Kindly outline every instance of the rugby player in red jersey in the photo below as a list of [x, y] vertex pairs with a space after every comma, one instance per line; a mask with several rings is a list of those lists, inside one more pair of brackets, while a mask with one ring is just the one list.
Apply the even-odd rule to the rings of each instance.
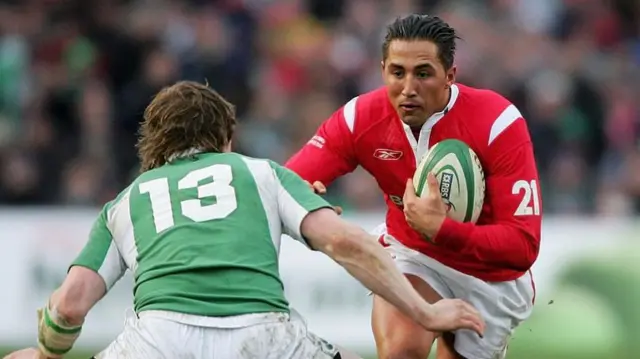
[[[398, 19], [388, 27], [382, 50], [382, 73], [385, 86], [353, 98], [326, 120], [307, 144], [287, 162], [286, 166], [299, 174], [320, 192], [335, 179], [361, 166], [377, 180], [387, 203], [386, 228], [379, 241], [392, 253], [397, 265], [426, 299], [432, 302], [445, 298], [460, 298], [477, 307], [486, 321], [486, 330], [482, 338], [470, 331], [462, 330], [444, 334], [438, 345], [437, 358], [495, 359], [504, 357], [509, 338], [517, 326], [529, 317], [533, 306], [535, 291], [530, 269], [538, 255], [541, 229], [541, 200], [539, 194], [538, 175], [527, 125], [517, 108], [502, 96], [490, 90], [471, 88], [455, 82], [456, 70], [454, 59], [457, 36], [455, 30], [437, 16], [410, 15]], [[410, 181], [419, 160], [432, 145], [451, 138], [466, 142], [477, 154], [485, 171], [486, 191], [484, 207], [477, 223], [460, 223], [446, 217], [446, 207], [439, 197], [417, 198]], [[434, 341], [441, 333], [427, 332], [380, 297], [374, 297], [372, 324], [379, 357], [384, 359], [407, 358], [427, 358]], [[439, 193], [437, 181], [431, 176], [432, 193]]]

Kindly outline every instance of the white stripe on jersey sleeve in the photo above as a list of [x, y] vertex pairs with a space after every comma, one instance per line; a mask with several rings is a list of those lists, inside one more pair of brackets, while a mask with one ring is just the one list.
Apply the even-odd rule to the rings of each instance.
[[518, 119], [522, 117], [521, 112], [514, 106], [516, 105], [511, 104], [497, 117], [493, 124], [491, 128], [489, 137], [488, 144], [489, 145], [503, 132], [513, 123]]
[[308, 245], [300, 230], [302, 222], [309, 212], [296, 201], [282, 185], [276, 176], [276, 181], [278, 185], [278, 203], [281, 219], [284, 226], [285, 233], [308, 247]]
[[346, 124], [350, 132], [353, 133], [354, 129], [355, 122], [356, 116], [356, 105], [358, 98], [359, 97], [355, 97], [349, 101], [344, 107], [343, 110], [343, 114], [345, 121]]
[[[130, 204], [129, 200], [131, 191], [131, 186], [126, 189], [124, 194], [109, 209], [107, 213], [107, 227], [112, 235], [112, 241], [105, 262], [99, 271], [107, 284], [108, 289], [125, 273], [128, 267], [134, 274], [138, 266], [137, 259], [137, 248], [135, 243], [133, 225], [130, 212]], [[109, 277], [113, 280], [112, 284], [108, 282], [105, 276]]]
[[121, 256], [117, 247], [114, 241], [112, 240], [103, 262], [97, 273], [102, 277], [104, 281], [106, 286], [106, 290], [109, 291], [118, 280], [123, 276], [126, 271], [126, 267]]
[[273, 180], [276, 177], [269, 163], [265, 160], [246, 157], [242, 158], [254, 179], [267, 219], [271, 238], [277, 253], [279, 253], [281, 238], [281, 221], [278, 211], [276, 187]]

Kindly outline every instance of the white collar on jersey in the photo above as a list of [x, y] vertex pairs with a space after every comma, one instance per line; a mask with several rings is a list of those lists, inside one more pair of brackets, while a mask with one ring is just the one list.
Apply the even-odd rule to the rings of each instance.
[[166, 158], [166, 162], [170, 162], [179, 158], [182, 158], [194, 155], [203, 152], [203, 150], [195, 148], [190, 148], [188, 150], [172, 154]]
[[[435, 125], [435, 123], [439, 121], [442, 117], [448, 113], [454, 105], [459, 95], [459, 89], [456, 84], [452, 84], [450, 91], [450, 97], [448, 102], [444, 109], [431, 115], [427, 120], [423, 126], [423, 128], [429, 129]], [[402, 122], [403, 127], [407, 130], [411, 130], [410, 126]]]
[[436, 123], [448, 113], [454, 105], [459, 95], [459, 89], [457, 85], [453, 84], [451, 87], [449, 101], [445, 108], [441, 111], [436, 113], [429, 117], [420, 130], [420, 135], [417, 141], [410, 126], [401, 121], [408, 141], [414, 151], [416, 160], [419, 161], [424, 155], [426, 153], [429, 146], [429, 136], [428, 134]]
[[433, 114], [431, 117], [438, 116], [436, 115], [444, 116], [454, 105], [457, 99], [459, 94], [459, 89], [458, 87], [455, 83], [451, 85], [450, 93], [450, 97], [448, 102], [444, 109], [441, 111]]

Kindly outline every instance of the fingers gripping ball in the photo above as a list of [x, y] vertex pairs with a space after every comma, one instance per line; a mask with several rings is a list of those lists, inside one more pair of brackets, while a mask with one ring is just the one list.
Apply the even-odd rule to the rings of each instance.
[[429, 196], [428, 174], [432, 172], [438, 180], [440, 195], [448, 207], [448, 217], [461, 222], [476, 222], [481, 212], [484, 203], [485, 189], [485, 182], [483, 169], [476, 154], [468, 145], [461, 141], [453, 139], [448, 139], [435, 144], [423, 158], [420, 162], [413, 178], [413, 184], [419, 197]]

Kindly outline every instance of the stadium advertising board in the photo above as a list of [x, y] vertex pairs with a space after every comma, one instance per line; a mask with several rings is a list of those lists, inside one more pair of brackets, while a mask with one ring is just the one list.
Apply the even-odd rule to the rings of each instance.
[[[72, 210], [51, 208], [47, 210], [28, 210], [0, 209], [0, 260], [2, 291], [0, 295], [0, 345], [10, 343], [33, 344], [36, 331], [35, 309], [44, 303], [50, 293], [63, 280], [68, 264], [81, 249], [97, 212], [93, 210]], [[284, 240], [281, 254], [281, 271], [289, 299], [293, 307], [305, 316], [312, 330], [329, 339], [350, 348], [371, 348], [373, 344], [369, 320], [371, 301], [366, 290], [335, 263], [318, 253], [312, 252], [292, 240]], [[555, 284], [557, 275], [573, 259], [624, 246], [637, 237], [633, 221], [625, 221], [549, 218], [543, 224], [543, 242], [540, 257], [534, 268], [539, 298], [543, 302]], [[91, 312], [78, 345], [93, 348], [104, 345], [114, 338], [123, 327], [125, 312], [132, 302], [132, 278], [128, 273], [112, 290], [106, 298]], [[383, 219], [383, 213], [346, 215], [351, 220], [370, 230], [377, 226]]]

